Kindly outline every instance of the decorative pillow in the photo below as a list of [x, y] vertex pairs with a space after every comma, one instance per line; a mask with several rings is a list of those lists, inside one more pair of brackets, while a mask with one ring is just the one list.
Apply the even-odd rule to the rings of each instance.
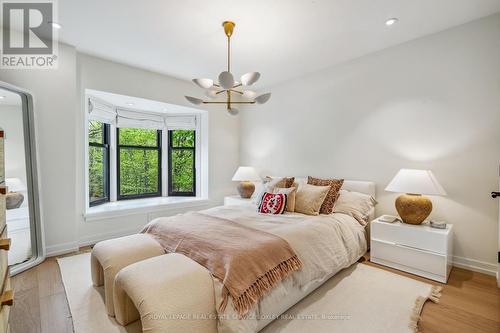
[[291, 188], [295, 181], [295, 177], [283, 177], [277, 184], [276, 182], [276, 187], [283, 188]]
[[295, 202], [295, 212], [297, 212], [309, 215], [318, 215], [322, 204], [331, 188], [330, 186], [317, 186], [306, 184], [302, 184], [299, 188], [296, 195]]
[[294, 212], [295, 210], [295, 205], [297, 188], [295, 187], [285, 188], [281, 188], [275, 187], [273, 191], [273, 193], [286, 194], [287, 196], [286, 211], [289, 212]]
[[372, 213], [377, 202], [372, 196], [363, 193], [351, 191], [344, 190], [340, 190], [338, 199], [335, 204], [333, 211], [335, 213], [342, 213], [350, 215], [356, 219], [363, 226], [367, 224], [369, 215]]
[[339, 192], [343, 184], [344, 180], [342, 179], [321, 179], [308, 176], [308, 184], [312, 185], [321, 186], [330, 186], [330, 190], [324, 201], [321, 206], [320, 213], [323, 214], [331, 214], [333, 210], [334, 205], [339, 195]]
[[284, 213], [287, 201], [287, 195], [279, 193], [277, 194], [265, 192], [262, 196], [258, 209], [258, 213], [273, 214], [282, 214]]

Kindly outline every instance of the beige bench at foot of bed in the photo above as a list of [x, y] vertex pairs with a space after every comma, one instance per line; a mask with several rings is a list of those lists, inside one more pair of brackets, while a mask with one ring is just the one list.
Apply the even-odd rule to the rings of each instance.
[[182, 255], [173, 253], [144, 260], [128, 266], [120, 271], [115, 279], [114, 293], [115, 319], [120, 325], [126, 325], [136, 320], [141, 319], [143, 332], [153, 333], [168, 332], [193, 332], [216, 333], [217, 329], [213, 280], [208, 270], [192, 260]]
[[94, 286], [102, 286], [104, 283], [105, 295], [105, 302], [108, 315], [114, 316], [113, 293], [113, 286], [115, 277], [120, 270], [125, 267], [136, 262], [153, 257], [163, 255], [165, 252], [158, 242], [153, 239], [148, 235], [142, 234], [135, 234], [129, 236], [103, 241], [96, 244], [92, 250], [91, 255], [91, 273]]

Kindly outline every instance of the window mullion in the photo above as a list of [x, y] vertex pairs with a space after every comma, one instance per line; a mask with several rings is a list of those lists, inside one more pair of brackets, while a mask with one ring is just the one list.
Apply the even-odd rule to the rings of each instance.
[[110, 125], [109, 137], [110, 165], [110, 202], [116, 202], [118, 197], [117, 192], [118, 194], [117, 185], [117, 164], [118, 166], [117, 159], [117, 130], [116, 125], [112, 124], [114, 125]]

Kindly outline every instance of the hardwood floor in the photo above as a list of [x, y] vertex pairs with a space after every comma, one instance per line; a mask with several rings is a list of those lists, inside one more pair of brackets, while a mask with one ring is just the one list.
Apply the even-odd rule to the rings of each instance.
[[452, 270], [447, 284], [444, 284], [370, 262], [368, 252], [360, 261], [371, 266], [376, 267], [418, 280], [443, 287], [442, 296], [438, 305], [428, 300], [423, 309], [419, 326], [422, 332], [427, 333], [462, 333], [483, 332], [500, 333], [500, 290], [497, 286], [495, 277], [455, 267]]
[[[424, 307], [420, 324], [421, 331], [425, 333], [456, 333], [487, 332], [496, 333], [500, 332], [500, 290], [496, 286], [495, 278], [487, 275], [458, 268], [453, 268], [448, 284], [445, 285], [369, 262], [369, 253], [359, 260], [366, 264], [422, 281], [444, 286], [440, 304], [435, 304], [429, 301]], [[73, 326], [58, 265], [55, 258], [48, 258], [44, 263], [12, 278], [15, 296], [10, 318], [11, 333], [26, 333], [37, 332], [64, 333], [73, 331]]]

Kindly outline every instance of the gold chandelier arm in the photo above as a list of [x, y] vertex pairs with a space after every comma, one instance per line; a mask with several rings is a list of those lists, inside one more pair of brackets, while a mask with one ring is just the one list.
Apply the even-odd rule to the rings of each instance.
[[237, 93], [241, 95], [243, 95], [243, 92], [238, 91], [236, 90], [230, 89], [231, 92]]
[[216, 95], [226, 92], [226, 90], [222, 90], [217, 92], [216, 91]]
[[234, 84], [233, 88], [237, 88], [242, 86], [242, 83], [239, 83], [235, 85]]

